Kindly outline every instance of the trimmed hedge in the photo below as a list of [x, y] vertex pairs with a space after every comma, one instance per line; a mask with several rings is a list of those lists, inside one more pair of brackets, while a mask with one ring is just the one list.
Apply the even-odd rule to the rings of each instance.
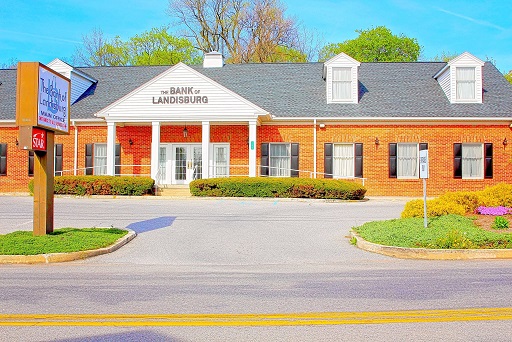
[[[89, 195], [124, 195], [139, 196], [152, 193], [154, 184], [154, 180], [149, 177], [115, 176], [58, 176], [54, 178], [54, 194], [65, 194], [82, 196]], [[33, 195], [34, 185], [33, 178], [29, 183], [29, 191]]]
[[[450, 214], [455, 214], [462, 215], [474, 213], [477, 207], [482, 206], [497, 206], [512, 207], [512, 184], [501, 183], [497, 185], [492, 186], [480, 191], [468, 192], [448, 192], [435, 199], [427, 200], [427, 217], [435, 217]], [[423, 200], [413, 200], [406, 203], [404, 210], [401, 215], [402, 218], [417, 217], [423, 217]]]
[[353, 182], [340, 180], [297, 178], [237, 177], [230, 178], [220, 178], [202, 179], [196, 180], [190, 183], [190, 191], [192, 195], [197, 196], [226, 197], [265, 197], [298, 198], [332, 199], [353, 200], [362, 200], [367, 190], [362, 186]]

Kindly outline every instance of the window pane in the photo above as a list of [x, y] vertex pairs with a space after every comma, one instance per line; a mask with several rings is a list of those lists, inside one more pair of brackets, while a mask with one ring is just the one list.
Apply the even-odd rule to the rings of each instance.
[[418, 144], [397, 144], [397, 177], [409, 178], [418, 177]]
[[483, 151], [482, 144], [462, 144], [462, 178], [483, 178]]
[[214, 154], [214, 164], [215, 176], [217, 177], [221, 177], [228, 176], [228, 163], [227, 156], [228, 148], [224, 146], [215, 146], [214, 149], [215, 149]]
[[354, 177], [354, 144], [335, 144], [333, 152], [333, 173], [335, 178], [340, 177]]
[[290, 144], [270, 144], [270, 150], [269, 163], [270, 169], [269, 176], [285, 177], [289, 177], [291, 174], [291, 149]]
[[456, 68], [456, 85], [457, 91], [456, 95], [457, 99], [475, 99], [475, 68]]
[[107, 173], [107, 145], [105, 144], [94, 144], [94, 175], [106, 175]]
[[160, 182], [166, 182], [166, 178], [167, 170], [166, 166], [167, 160], [166, 151], [167, 153], [167, 148], [165, 147], [160, 147], [159, 152], [160, 152], [159, 161], [159, 173], [157, 181]]
[[333, 100], [351, 100], [351, 68], [333, 68], [332, 71], [333, 75], [332, 88], [332, 96]]

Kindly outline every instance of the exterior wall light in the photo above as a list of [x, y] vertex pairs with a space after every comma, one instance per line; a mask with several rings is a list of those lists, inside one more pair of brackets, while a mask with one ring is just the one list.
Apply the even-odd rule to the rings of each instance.
[[132, 146], [134, 142], [133, 141], [130, 137], [129, 141], [128, 141], [130, 146]]
[[185, 124], [185, 128], [183, 130], [183, 136], [184, 138], [188, 137], [188, 130]]
[[377, 136], [375, 139], [375, 144], [378, 145], [380, 144], [380, 142]]
[[508, 143], [506, 136], [503, 141], [503, 145], [506, 146]]

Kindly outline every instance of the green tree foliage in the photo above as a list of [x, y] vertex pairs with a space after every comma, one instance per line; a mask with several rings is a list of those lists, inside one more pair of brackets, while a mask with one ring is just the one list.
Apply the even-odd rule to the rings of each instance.
[[416, 39], [407, 37], [402, 34], [398, 35], [394, 35], [389, 29], [383, 26], [379, 26], [371, 29], [355, 31], [360, 34], [357, 38], [339, 43], [332, 43], [325, 46], [320, 50], [320, 61], [325, 61], [342, 52], [361, 62], [412, 62], [417, 61], [420, 55], [421, 48]]
[[166, 27], [152, 29], [130, 38], [126, 41], [121, 40], [118, 36], [113, 39], [109, 40], [105, 38], [101, 30], [97, 29], [93, 30], [90, 34], [83, 37], [83, 44], [76, 52], [73, 58], [75, 65], [98, 66], [148, 65], [164, 65], [175, 64], [181, 61], [188, 64], [196, 64], [200, 62], [199, 51], [193, 47], [192, 43], [188, 39], [176, 37], [170, 34]]
[[453, 59], [459, 56], [461, 54], [457, 53], [452, 53], [448, 51], [442, 51], [441, 54], [435, 56], [432, 60], [432, 61], [437, 62], [448, 62]]
[[511, 69], [508, 73], [504, 74], [505, 79], [512, 84], [512, 71]]

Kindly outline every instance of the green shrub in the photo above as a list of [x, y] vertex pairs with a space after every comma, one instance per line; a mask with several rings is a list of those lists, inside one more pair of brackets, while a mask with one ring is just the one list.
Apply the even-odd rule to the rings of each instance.
[[496, 216], [494, 222], [492, 226], [493, 229], [508, 229], [509, 227], [509, 223], [507, 219], [502, 216]]
[[196, 180], [190, 183], [190, 190], [192, 195], [197, 196], [226, 197], [273, 197], [296, 198], [312, 198], [354, 200], [359, 200], [363, 199], [366, 192], [365, 188], [358, 184], [350, 181], [298, 178], [238, 177], [233, 177], [229, 178], [216, 178]]
[[[138, 196], [151, 193], [154, 185], [154, 180], [148, 177], [114, 176], [59, 176], [54, 178], [54, 194], [65, 194], [82, 196], [89, 195], [125, 195]], [[29, 183], [29, 191], [33, 195], [34, 185], [32, 179]]]

